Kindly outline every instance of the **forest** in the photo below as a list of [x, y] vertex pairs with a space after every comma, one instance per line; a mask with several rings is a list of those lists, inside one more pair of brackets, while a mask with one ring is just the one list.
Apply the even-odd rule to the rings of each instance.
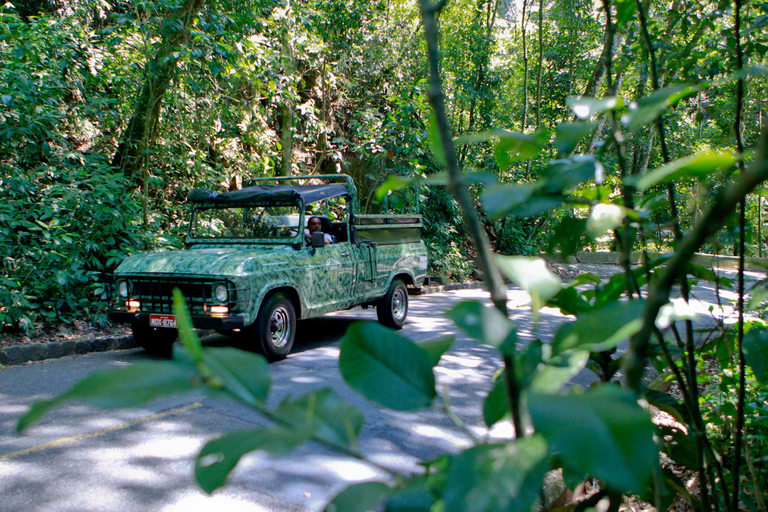
[[[21, 0], [0, 5], [0, 323], [4, 332], [31, 331], [48, 322], [105, 324], [108, 275], [125, 256], [146, 250], [171, 250], [184, 244], [187, 193], [193, 189], [232, 190], [249, 177], [345, 173], [355, 178], [366, 213], [414, 207], [400, 191], [417, 186], [432, 275], [456, 281], [483, 278], [496, 308], [483, 313], [483, 328], [469, 328], [474, 304], [453, 312], [451, 319], [469, 335], [498, 348], [506, 364], [485, 404], [487, 426], [511, 417], [519, 437], [511, 445], [529, 458], [516, 462], [484, 445], [465, 451], [451, 466], [435, 460], [424, 477], [401, 487], [360, 491], [407, 501], [427, 489], [434, 510], [469, 510], [459, 495], [446, 491], [446, 478], [458, 485], [471, 472], [495, 471], [517, 482], [513, 490], [479, 477], [463, 485], [488, 488], [517, 509], [529, 508], [537, 498], [542, 468], [561, 468], [569, 487], [589, 475], [601, 483], [599, 494], [566, 510], [583, 510], [606, 498], [614, 511], [628, 492], [665, 510], [681, 499], [698, 510], [764, 511], [768, 478], [768, 331], [764, 322], [768, 286], [761, 282], [746, 294], [743, 277], [731, 284], [689, 261], [698, 252], [760, 258], [766, 254], [764, 182], [768, 175], [768, 132], [762, 121], [768, 111], [768, 2], [686, 0], [448, 0], [436, 4], [425, 0], [296, 0], [231, 2], [227, 0]], [[662, 331], [655, 322], [676, 285], [686, 294], [691, 278], [739, 289], [739, 321], [700, 343], [684, 313], [669, 312], [686, 326]], [[531, 292], [533, 309], [546, 304], [574, 317], [582, 338], [556, 337], [552, 350], [533, 344], [522, 352], [489, 334], [491, 324], [511, 334], [503, 297], [504, 278]], [[590, 275], [565, 284], [526, 257], [548, 253], [566, 257], [584, 249], [620, 252], [625, 272], [604, 283]], [[594, 369], [606, 384], [621, 374], [627, 396], [607, 385], [589, 394], [570, 396], [570, 410], [558, 386], [542, 399], [531, 374], [582, 365]], [[580, 421], [587, 412], [605, 427], [617, 457], [608, 470], [575, 448], [586, 439], [550, 428], [559, 421]], [[639, 415], [639, 402], [669, 413], [679, 424], [652, 432]], [[640, 379], [647, 360], [674, 383], [677, 396], [648, 388]], [[626, 408], [625, 422], [607, 418], [602, 401]], [[696, 474], [694, 489], [684, 485], [679, 466]], [[622, 357], [614, 352], [619, 340], [630, 338], [630, 350]], [[642, 267], [630, 266], [632, 252], [642, 253]], [[535, 436], [522, 435], [529, 420], [537, 426]], [[633, 328], [608, 332], [610, 322]]]

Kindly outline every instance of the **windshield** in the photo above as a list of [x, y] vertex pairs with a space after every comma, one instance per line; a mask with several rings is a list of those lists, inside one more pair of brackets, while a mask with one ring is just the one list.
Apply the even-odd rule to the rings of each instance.
[[297, 204], [292, 206], [253, 206], [196, 208], [193, 213], [190, 229], [190, 237], [198, 239], [248, 239], [289, 240], [297, 236], [299, 230], [300, 210]]

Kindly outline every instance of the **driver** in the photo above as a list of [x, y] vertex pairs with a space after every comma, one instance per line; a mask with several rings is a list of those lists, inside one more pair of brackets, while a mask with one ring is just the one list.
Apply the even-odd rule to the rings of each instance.
[[[322, 232], [322, 222], [320, 218], [321, 217], [313, 216], [309, 218], [305, 232], [305, 236], [311, 243], [312, 234], [316, 232]], [[324, 233], [325, 244], [331, 244], [336, 242], [336, 238], [327, 233]]]

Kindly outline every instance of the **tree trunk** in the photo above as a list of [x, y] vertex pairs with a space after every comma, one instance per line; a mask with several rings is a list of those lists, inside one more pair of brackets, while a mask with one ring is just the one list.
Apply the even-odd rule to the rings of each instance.
[[[281, 147], [282, 162], [280, 172], [281, 176], [290, 176], [292, 172], [293, 138], [292, 139], [293, 118], [292, 105], [285, 92], [282, 97], [281, 112]], [[283, 43], [282, 52], [286, 63], [285, 74], [287, 78], [287, 83], [286, 87], [290, 88], [293, 82], [294, 68], [294, 56], [291, 44], [292, 34], [290, 19], [291, 15], [292, 17], [290, 0], [285, 0], [284, 6], [286, 11], [284, 25]]]
[[538, 31], [539, 55], [538, 64], [537, 80], [536, 99], [536, 119], [537, 129], [541, 127], [541, 111], [542, 107], [541, 102], [542, 75], [543, 67], [543, 53], [544, 49], [543, 42], [543, 18], [544, 0], [539, 0], [539, 7], [538, 20], [539, 24]]
[[139, 94], [134, 113], [123, 135], [122, 140], [113, 158], [112, 164], [114, 168], [119, 169], [127, 179], [143, 188], [147, 178], [146, 173], [138, 175], [144, 164], [147, 151], [157, 133], [157, 125], [164, 95], [171, 81], [176, 75], [179, 57], [176, 51], [187, 43], [192, 25], [197, 13], [206, 5], [206, 0], [185, 0], [182, 6], [170, 16], [177, 19], [178, 23], [168, 24], [176, 29], [165, 33], [159, 49], [154, 58], [147, 63], [145, 81]]
[[521, 131], [525, 132], [527, 125], [528, 103], [528, 61], [526, 41], [526, 14], [527, 0], [523, 0], [522, 17], [521, 21], [522, 39], [522, 48], [524, 68], [523, 95], [523, 110]]

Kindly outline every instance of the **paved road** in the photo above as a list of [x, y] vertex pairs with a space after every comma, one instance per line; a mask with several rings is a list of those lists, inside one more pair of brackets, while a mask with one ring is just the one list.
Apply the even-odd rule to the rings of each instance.
[[[264, 423], [260, 417], [238, 404], [195, 395], [158, 401], [141, 408], [108, 412], [76, 404], [58, 408], [21, 436], [13, 434], [16, 419], [35, 401], [52, 397], [95, 369], [128, 365], [151, 358], [140, 349], [67, 358], [0, 370], [0, 512], [71, 511], [269, 511], [318, 510], [346, 483], [381, 477], [371, 466], [346, 459], [311, 444], [284, 458], [253, 454], [244, 458], [231, 476], [229, 486], [210, 497], [198, 490], [192, 479], [193, 458], [206, 440], [224, 432]], [[366, 413], [367, 421], [361, 436], [361, 450], [381, 464], [411, 470], [416, 462], [467, 445], [467, 436], [436, 409], [405, 413], [377, 409], [345, 385], [337, 370], [338, 341], [352, 320], [375, 320], [375, 311], [358, 309], [300, 323], [296, 351], [285, 360], [271, 365], [274, 383], [271, 399], [276, 403], [288, 395], [298, 395], [322, 387], [331, 387]], [[436, 371], [440, 387], [447, 393], [454, 411], [472, 429], [483, 435], [481, 405], [489, 384], [489, 378], [502, 364], [494, 351], [478, 345], [459, 335], [453, 349], [444, 356]], [[409, 321], [402, 332], [416, 342], [454, 333], [452, 325], [441, 313], [461, 300], [485, 298], [481, 290], [461, 290], [412, 298]], [[524, 292], [509, 290], [509, 304], [523, 341], [534, 336]], [[554, 311], [544, 310], [536, 335], [546, 340], [565, 319]], [[699, 288], [696, 293], [712, 302], [711, 289]], [[592, 379], [586, 372], [576, 380], [585, 385]]]

